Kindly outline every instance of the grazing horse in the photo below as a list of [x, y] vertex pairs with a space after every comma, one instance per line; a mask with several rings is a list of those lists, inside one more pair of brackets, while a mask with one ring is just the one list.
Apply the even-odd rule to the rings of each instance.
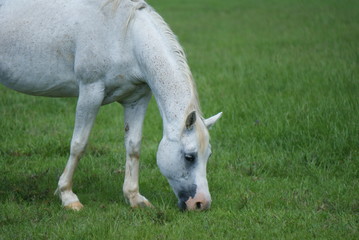
[[59, 180], [57, 192], [64, 206], [77, 211], [83, 207], [78, 198], [72, 191], [74, 171], [85, 148], [98, 111], [101, 105], [117, 102], [123, 105], [124, 109], [126, 160], [126, 170], [123, 188], [124, 195], [132, 207], [151, 206], [150, 202], [139, 193], [139, 159], [143, 122], [148, 103], [153, 93], [163, 121], [163, 136], [157, 152], [157, 163], [161, 172], [167, 179], [178, 199], [178, 207], [183, 210], [204, 210], [210, 207], [211, 201], [206, 175], [206, 165], [211, 152], [208, 129], [220, 118], [221, 113], [207, 119], [202, 118], [195, 86], [184, 53], [175, 36], [163, 19], [143, 0], [79, 0], [75, 1], [63, 0], [0, 0], [0, 82], [11, 89], [31, 95], [55, 97], [78, 97], [75, 122], [68, 162]]

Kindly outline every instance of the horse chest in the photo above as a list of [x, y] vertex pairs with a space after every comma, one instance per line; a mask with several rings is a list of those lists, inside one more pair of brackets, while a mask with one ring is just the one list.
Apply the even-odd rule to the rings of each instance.
[[113, 102], [128, 103], [136, 101], [145, 95], [150, 91], [150, 89], [146, 83], [137, 81], [132, 81], [127, 79], [121, 75], [117, 76], [124, 79], [123, 80], [123, 81], [110, 84], [108, 83], [106, 84], [105, 95], [103, 102], [103, 104], [107, 104]]

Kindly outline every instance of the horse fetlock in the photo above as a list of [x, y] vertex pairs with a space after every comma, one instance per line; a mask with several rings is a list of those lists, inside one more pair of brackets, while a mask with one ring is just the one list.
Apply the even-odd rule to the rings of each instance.
[[61, 196], [61, 193], [68, 192], [68, 191], [72, 192], [72, 180], [71, 182], [67, 180], [67, 179], [62, 176], [61, 176], [59, 181], [58, 183], [58, 187], [55, 192], [57, 195]]

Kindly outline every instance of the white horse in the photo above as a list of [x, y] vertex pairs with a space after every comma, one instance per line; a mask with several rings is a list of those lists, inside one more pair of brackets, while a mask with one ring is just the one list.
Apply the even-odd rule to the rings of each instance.
[[157, 152], [157, 163], [161, 172], [168, 180], [179, 201], [178, 206], [182, 209], [195, 210], [204, 210], [210, 207], [211, 200], [206, 177], [206, 165], [211, 152], [208, 130], [220, 117], [221, 113], [207, 119], [201, 117], [196, 90], [184, 53], [175, 36], [163, 19], [148, 5], [142, 0], [79, 0], [75, 1], [63, 0], [0, 0], [0, 82], [10, 88], [27, 94], [54, 97], [78, 97], [75, 125], [71, 143], [70, 156], [64, 171], [59, 180], [57, 192], [64, 206], [77, 211], [83, 207], [78, 198], [72, 191], [72, 180], [75, 169], [84, 150], [97, 113], [101, 105], [119, 101], [124, 107], [126, 160], [126, 172], [123, 187], [124, 194], [132, 207], [151, 206], [150, 202], [139, 193], [139, 159], [143, 121], [148, 103], [153, 92], [163, 120], [163, 136]]

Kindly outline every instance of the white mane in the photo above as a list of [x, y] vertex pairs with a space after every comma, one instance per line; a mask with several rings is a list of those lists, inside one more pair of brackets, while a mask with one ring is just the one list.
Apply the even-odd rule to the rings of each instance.
[[[167, 46], [170, 50], [186, 80], [190, 83], [192, 92], [193, 100], [193, 106], [190, 106], [190, 109], [188, 109], [188, 113], [195, 110], [200, 115], [202, 115], [201, 112], [195, 83], [187, 61], [185, 53], [176, 36], [164, 20], [153, 8], [148, 5], [142, 0], [130, 0], [133, 2], [138, 4], [133, 4], [133, 8], [130, 13], [126, 24], [126, 29], [130, 26], [130, 22], [134, 19], [136, 15], [136, 11], [140, 9], [145, 9], [151, 14], [153, 22], [167, 44]], [[120, 7], [122, 1], [127, 1], [125, 0], [107, 0], [103, 6], [107, 6], [108, 4], [112, 3], [112, 7], [114, 11]]]
[[188, 109], [188, 112], [195, 110], [201, 115], [197, 92], [195, 82], [193, 81], [193, 77], [189, 67], [185, 53], [182, 47], [179, 43], [177, 38], [168, 25], [160, 15], [152, 8], [150, 7], [149, 12], [153, 18], [155, 24], [159, 31], [163, 36], [175, 58], [181, 71], [184, 75], [186, 80], [191, 84], [192, 88], [192, 96], [194, 97], [193, 102], [194, 104], [193, 109]]

